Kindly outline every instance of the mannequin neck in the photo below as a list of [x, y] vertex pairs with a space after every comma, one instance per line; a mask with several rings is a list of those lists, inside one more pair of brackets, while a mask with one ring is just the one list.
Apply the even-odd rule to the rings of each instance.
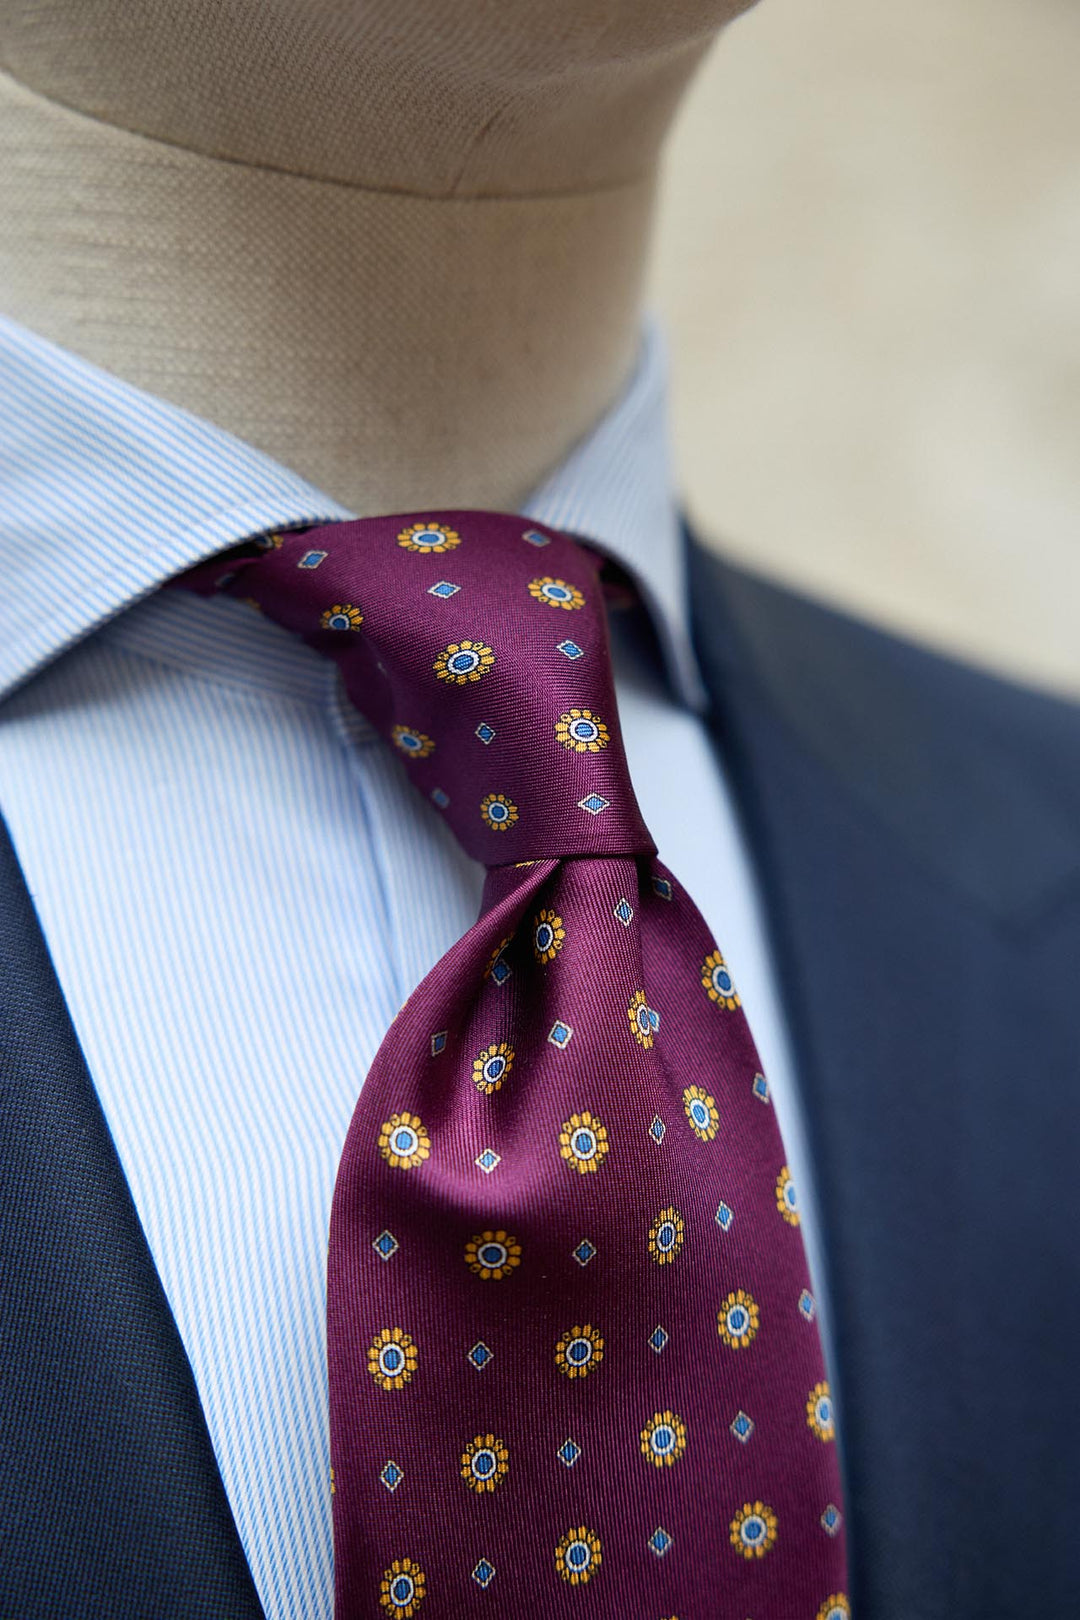
[[40, 334], [134, 384], [218, 424], [287, 465], [360, 515], [443, 505], [512, 508], [596, 421], [618, 394], [635, 358], [655, 166], [587, 189], [517, 195], [412, 195], [339, 178], [324, 179], [185, 148], [78, 113], [0, 74], [0, 218], [0, 308]]

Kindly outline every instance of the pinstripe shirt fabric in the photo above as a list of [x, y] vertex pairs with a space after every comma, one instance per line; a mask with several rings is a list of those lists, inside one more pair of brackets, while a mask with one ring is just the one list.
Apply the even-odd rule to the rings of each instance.
[[[135, 390], [0, 319], [0, 800], [145, 1231], [192, 1365], [226, 1488], [268, 1620], [330, 1620], [333, 1594], [324, 1326], [326, 1229], [337, 1160], [357, 1094], [389, 1023], [412, 988], [476, 917], [482, 877], [356, 710], [343, 703], [334, 667], [240, 603], [155, 591], [168, 576], [267, 528], [350, 515], [293, 474], [216, 428]], [[767, 1071], [802, 1205], [804, 1232], [824, 1317], [817, 1226], [793, 1070], [754, 881], [727, 785], [700, 718], [703, 693], [688, 635], [680, 528], [665, 444], [665, 361], [659, 334], [648, 328], [636, 373], [620, 403], [526, 506], [531, 518], [593, 538], [636, 575], [660, 647], [632, 617], [616, 629], [616, 684], [631, 776], [660, 852], [692, 890], [735, 971]]]

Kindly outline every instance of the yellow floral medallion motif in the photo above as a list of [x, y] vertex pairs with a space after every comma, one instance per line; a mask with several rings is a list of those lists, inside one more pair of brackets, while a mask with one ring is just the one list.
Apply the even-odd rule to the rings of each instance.
[[691, 1085], [685, 1089], [683, 1095], [684, 1109], [691, 1128], [699, 1139], [704, 1142], [714, 1140], [719, 1126], [719, 1114], [715, 1099], [702, 1088], [696, 1085]]
[[473, 1491], [479, 1493], [492, 1493], [509, 1471], [509, 1452], [503, 1441], [490, 1432], [484, 1435], [477, 1435], [467, 1446], [461, 1456], [461, 1476], [465, 1484]]
[[756, 1335], [760, 1324], [759, 1308], [751, 1293], [741, 1288], [729, 1294], [722, 1303], [718, 1313], [717, 1323], [719, 1336], [731, 1349], [740, 1349], [749, 1345]]
[[258, 537], [254, 542], [258, 549], [264, 551], [279, 549], [283, 546], [284, 537], [281, 533], [271, 532]]
[[807, 1424], [823, 1443], [833, 1441], [835, 1437], [835, 1418], [829, 1383], [825, 1381], [816, 1384], [806, 1400]]
[[378, 1142], [380, 1152], [392, 1168], [408, 1170], [418, 1166], [429, 1157], [431, 1150], [430, 1138], [419, 1117], [406, 1111], [392, 1116], [381, 1127]]
[[556, 1364], [565, 1375], [572, 1379], [585, 1377], [601, 1363], [604, 1351], [604, 1341], [600, 1332], [589, 1323], [568, 1329], [557, 1342], [555, 1353]]
[[503, 1229], [486, 1231], [471, 1238], [465, 1248], [464, 1257], [471, 1270], [483, 1280], [499, 1280], [511, 1274], [520, 1264], [522, 1250], [518, 1240]]
[[601, 1543], [599, 1537], [585, 1526], [580, 1526], [567, 1531], [556, 1546], [555, 1553], [556, 1568], [563, 1579], [575, 1586], [586, 1584], [599, 1569], [601, 1562]]
[[685, 1229], [683, 1218], [673, 1206], [660, 1211], [649, 1231], [649, 1254], [660, 1265], [672, 1263], [680, 1253], [684, 1243]]
[[562, 946], [566, 936], [566, 931], [560, 916], [550, 909], [541, 909], [534, 920], [533, 943], [534, 954], [538, 962], [545, 964], [553, 960]]
[[851, 1614], [850, 1603], [845, 1593], [834, 1593], [827, 1598], [817, 1612], [816, 1620], [850, 1620]]
[[435, 750], [435, 743], [432, 738], [412, 727], [398, 724], [393, 727], [391, 734], [391, 740], [401, 753], [411, 759], [421, 759], [429, 757]]
[[670, 1410], [654, 1413], [640, 1433], [642, 1455], [658, 1468], [670, 1467], [681, 1457], [686, 1447], [686, 1427], [680, 1416]]
[[583, 607], [585, 599], [583, 593], [568, 582], [548, 576], [531, 580], [528, 587], [530, 593], [535, 600], [558, 609], [573, 610]]
[[800, 1224], [800, 1215], [796, 1189], [789, 1167], [785, 1165], [779, 1174], [775, 1186], [775, 1195], [778, 1212], [789, 1225], [797, 1228]]
[[704, 960], [702, 965], [701, 982], [711, 1001], [730, 1010], [734, 1010], [742, 1005], [729, 970], [720, 951], [715, 949]]
[[654, 1043], [655, 1032], [659, 1022], [658, 1016], [648, 1005], [644, 992], [640, 990], [634, 993], [628, 1008], [628, 1018], [636, 1040], [646, 1050], [651, 1049]]
[[740, 1555], [748, 1559], [762, 1558], [776, 1541], [778, 1528], [777, 1517], [773, 1509], [758, 1499], [752, 1503], [745, 1503], [730, 1524], [730, 1543]]
[[409, 1334], [399, 1327], [381, 1329], [372, 1342], [368, 1351], [368, 1369], [375, 1380], [385, 1391], [398, 1390], [411, 1380], [417, 1365], [417, 1347]]
[[505, 1042], [499, 1042], [482, 1049], [473, 1061], [473, 1080], [479, 1091], [489, 1096], [500, 1089], [513, 1064], [515, 1056], [513, 1048]]
[[344, 603], [335, 605], [325, 610], [321, 616], [320, 625], [323, 630], [340, 631], [358, 631], [363, 623], [363, 615], [360, 609], [352, 604]]
[[458, 643], [450, 643], [436, 658], [432, 667], [438, 678], [451, 683], [461, 685], [477, 682], [495, 665], [496, 659], [492, 649], [481, 641], [464, 640]]
[[561, 1156], [574, 1169], [583, 1174], [596, 1172], [609, 1150], [607, 1129], [598, 1118], [588, 1111], [572, 1114], [562, 1126], [559, 1139]]
[[412, 552], [440, 554], [456, 548], [461, 542], [461, 536], [454, 530], [434, 522], [414, 524], [401, 532], [396, 539], [399, 546]]
[[587, 709], [573, 708], [561, 714], [555, 726], [556, 739], [568, 750], [583, 753], [597, 753], [607, 747], [610, 740], [608, 728], [595, 713]]
[[425, 1573], [415, 1561], [407, 1557], [394, 1560], [384, 1572], [380, 1589], [380, 1604], [396, 1620], [410, 1620], [417, 1614], [425, 1594]]
[[496, 831], [505, 831], [517, 822], [519, 817], [518, 809], [515, 803], [502, 793], [492, 793], [485, 796], [480, 805], [481, 816], [490, 829]]

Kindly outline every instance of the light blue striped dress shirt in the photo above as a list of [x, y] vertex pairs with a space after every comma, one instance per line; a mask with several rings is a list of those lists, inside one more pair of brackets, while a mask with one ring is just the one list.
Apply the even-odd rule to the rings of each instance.
[[[0, 798], [95, 1083], [194, 1372], [229, 1498], [268, 1620], [329, 1620], [333, 1602], [324, 1311], [326, 1231], [337, 1158], [363, 1078], [394, 1014], [418, 981], [475, 919], [482, 878], [361, 716], [343, 702], [334, 666], [238, 602], [153, 593], [165, 578], [244, 537], [284, 524], [349, 515], [289, 471], [212, 426], [135, 390], [0, 318]], [[647, 330], [636, 374], [616, 408], [526, 505], [530, 517], [595, 539], [637, 576], [664, 654], [659, 668], [643, 638], [616, 638], [619, 710], [633, 781], [662, 856], [690, 887], [735, 970], [767, 1071], [803, 1209], [804, 1227], [822, 1308], [817, 1229], [793, 1072], [752, 870], [723, 773], [701, 720], [702, 689], [689, 639], [680, 533], [665, 440], [665, 360], [657, 332]]]

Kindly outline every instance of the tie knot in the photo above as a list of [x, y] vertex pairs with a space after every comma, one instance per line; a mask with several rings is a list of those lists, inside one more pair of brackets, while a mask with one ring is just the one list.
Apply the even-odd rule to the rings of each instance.
[[476, 510], [429, 516], [379, 517], [269, 537], [255, 556], [188, 576], [195, 589], [222, 588], [249, 601], [338, 663], [349, 698], [395, 748], [417, 787], [445, 817], [465, 850], [487, 866], [575, 854], [630, 854], [654, 849], [633, 796], [618, 724], [599, 560], [568, 536], [516, 517]]

